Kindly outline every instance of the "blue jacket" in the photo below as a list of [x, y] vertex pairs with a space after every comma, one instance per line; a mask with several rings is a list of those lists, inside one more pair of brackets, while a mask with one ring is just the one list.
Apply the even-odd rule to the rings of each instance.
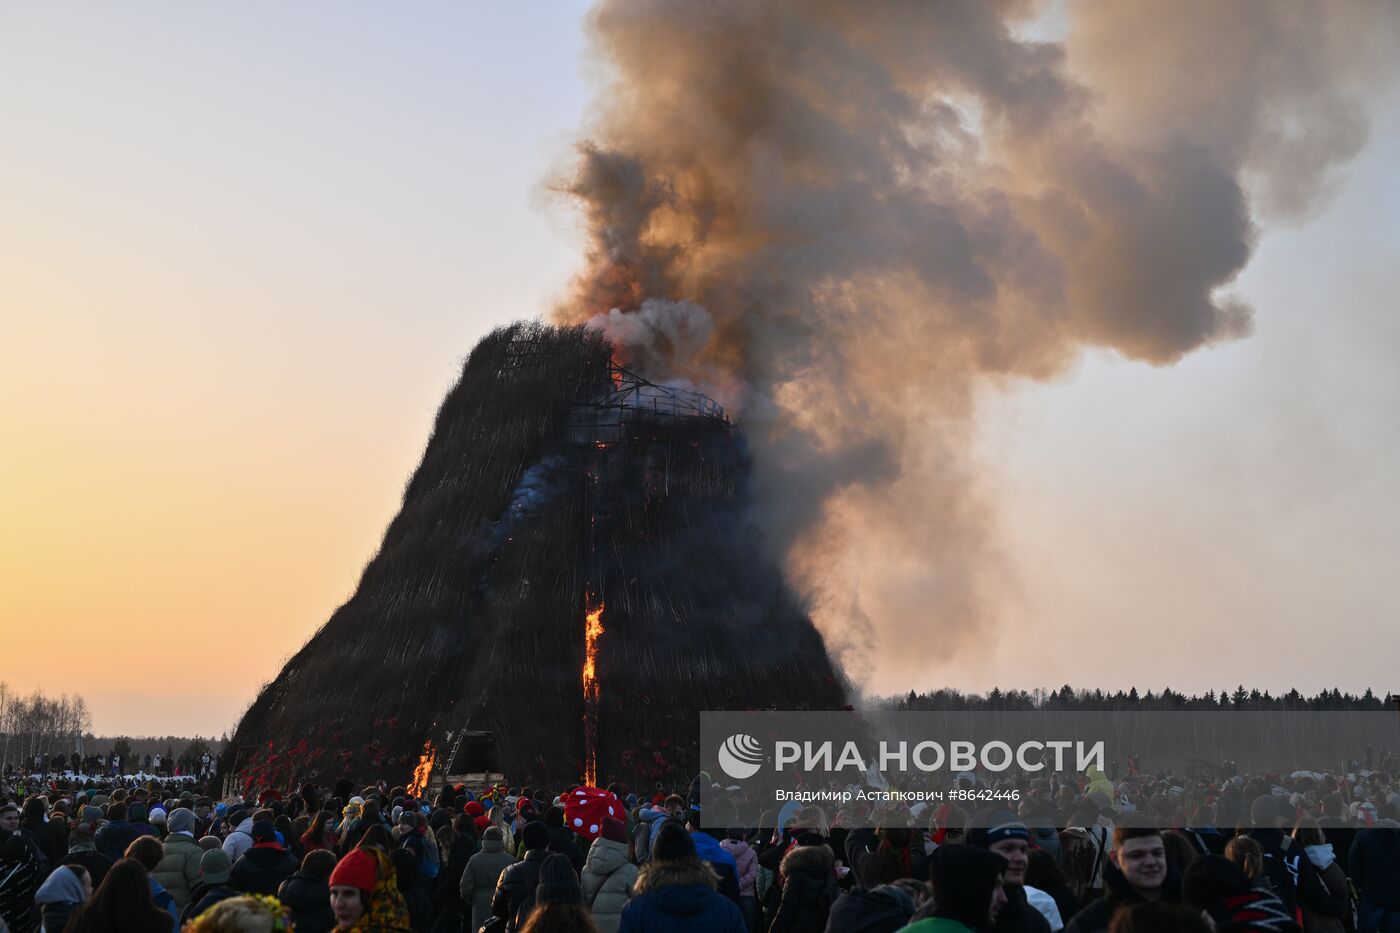
[[716, 892], [714, 875], [700, 860], [687, 858], [675, 860], [653, 860], [644, 867], [634, 886], [634, 895], [622, 912], [618, 933], [747, 933], [742, 915], [734, 902]]

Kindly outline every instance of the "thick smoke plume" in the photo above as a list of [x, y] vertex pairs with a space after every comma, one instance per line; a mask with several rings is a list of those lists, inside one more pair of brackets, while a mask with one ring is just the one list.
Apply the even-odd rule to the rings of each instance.
[[[601, 326], [645, 376], [699, 384], [742, 413], [755, 445], [766, 526], [834, 643], [857, 641], [856, 618], [881, 657], [897, 657], [896, 640], [920, 639], [951, 660], [990, 642], [999, 597], [1010, 589], [996, 545], [994, 505], [980, 488], [968, 447], [979, 392], [1010, 376], [1044, 380], [1064, 372], [1084, 347], [1107, 348], [1131, 359], [1164, 366], [1201, 347], [1249, 334], [1253, 311], [1228, 289], [1248, 260], [1261, 222], [1300, 217], [1316, 206], [1366, 139], [1368, 96], [1389, 73], [1400, 10], [1395, 4], [1255, 2], [1103, 3], [1047, 8], [1026, 3], [814, 0], [603, 0], [589, 22], [604, 83], [576, 163], [560, 186], [581, 205], [590, 241], [587, 265], [557, 317]], [[887, 661], [879, 672], [905, 684], [933, 673]]]

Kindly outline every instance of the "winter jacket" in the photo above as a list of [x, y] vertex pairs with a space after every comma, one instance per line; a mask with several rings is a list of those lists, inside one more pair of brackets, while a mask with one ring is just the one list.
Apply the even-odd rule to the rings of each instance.
[[548, 826], [549, 842], [548, 848], [551, 852], [565, 855], [569, 860], [576, 874], [580, 874], [584, 866], [585, 858], [574, 833], [564, 826]]
[[1382, 827], [1363, 830], [1357, 834], [1351, 846], [1348, 861], [1350, 876], [1359, 891], [1363, 902], [1390, 914], [1392, 918], [1400, 916], [1400, 829]]
[[254, 843], [251, 832], [254, 819], [250, 816], [241, 821], [237, 826], [224, 840], [222, 847], [225, 853], [229, 856], [230, 864], [236, 864], [241, 856], [247, 851], [253, 847]]
[[190, 834], [182, 832], [170, 835], [163, 845], [164, 855], [152, 874], [170, 894], [181, 911], [190, 903], [192, 889], [200, 877], [200, 862], [204, 852]]
[[408, 878], [398, 875], [397, 880], [400, 893], [408, 910], [410, 926], [414, 933], [429, 933], [433, 920], [433, 910], [430, 896], [418, 877]]
[[1310, 902], [1318, 912], [1341, 917], [1345, 906], [1331, 898], [1321, 877], [1305, 853], [1304, 847], [1283, 834], [1282, 830], [1269, 828], [1255, 828], [1247, 834], [1261, 846], [1264, 857], [1265, 869], [1274, 891], [1283, 901], [1288, 914], [1295, 917], [1302, 902]]
[[329, 901], [328, 880], [303, 871], [297, 871], [280, 885], [276, 896], [291, 912], [294, 927], [297, 933], [328, 933], [335, 928], [336, 920]]
[[64, 929], [70, 914], [85, 902], [86, 898], [82, 883], [77, 874], [65, 866], [60, 866], [54, 870], [40, 887], [34, 898], [41, 911], [43, 927], [49, 933], [59, 933]]
[[905, 928], [913, 914], [914, 906], [908, 894], [892, 885], [882, 885], [870, 891], [857, 886], [839, 897], [830, 909], [826, 929], [827, 933], [891, 933]]
[[481, 851], [469, 858], [459, 884], [459, 892], [464, 903], [471, 912], [471, 931], [476, 931], [492, 914], [492, 900], [497, 884], [506, 868], [515, 863], [515, 858], [505, 851], [503, 841], [483, 839]]
[[628, 845], [601, 837], [593, 841], [586, 858], [581, 878], [584, 903], [589, 905], [595, 922], [601, 933], [616, 933], [620, 923], [622, 912], [631, 897], [631, 890], [640, 870], [628, 860]]
[[740, 896], [756, 897], [756, 883], [758, 870], [757, 855], [746, 841], [725, 839], [719, 844], [735, 861]]
[[62, 860], [62, 864], [70, 864], [79, 865], [86, 869], [91, 878], [94, 889], [101, 885], [107, 872], [115, 862], [101, 853], [91, 844], [72, 848]]
[[686, 858], [673, 860], [653, 860], [641, 869], [634, 890], [634, 896], [623, 910], [618, 933], [746, 933], [745, 923], [738, 907], [715, 890], [716, 879], [712, 870], [697, 859]]
[[0, 920], [7, 924], [11, 933], [31, 933], [38, 928], [39, 918], [33, 899], [40, 887], [41, 879], [37, 850], [34, 857], [15, 860], [0, 860]]
[[125, 820], [113, 820], [99, 828], [94, 839], [97, 850], [114, 861], [123, 859], [126, 848], [142, 833], [135, 825]]
[[192, 891], [193, 902], [182, 912], [180, 922], [182, 926], [202, 914], [217, 903], [227, 899], [240, 896], [242, 893], [226, 884], [217, 884]]
[[518, 913], [522, 903], [528, 900], [532, 903], [543, 861], [554, 854], [547, 849], [528, 850], [523, 859], [508, 867], [502, 872], [493, 897], [491, 907], [492, 915], [506, 919], [506, 933], [513, 933], [522, 926], [527, 918]]
[[169, 892], [164, 889], [162, 885], [152, 877], [148, 876], [148, 883], [152, 901], [158, 909], [169, 914], [172, 919], [172, 928], [179, 923], [181, 911], [175, 903]]
[[634, 849], [636, 861], [640, 865], [644, 864], [651, 859], [654, 842], [660, 822], [669, 817], [669, 811], [661, 808], [648, 807], [640, 810], [637, 824], [634, 830]]
[[1303, 916], [1303, 933], [1347, 933], [1347, 922], [1350, 909], [1350, 892], [1346, 875], [1336, 860], [1330, 844], [1305, 847], [1306, 853], [1318, 875], [1329, 898], [1325, 905], [1317, 905], [1311, 897], [1304, 895], [1301, 901]]
[[834, 855], [827, 845], [795, 847], [784, 856], [781, 865], [781, 873], [784, 879], [780, 903], [769, 927], [769, 933], [821, 933], [825, 930], [829, 913], [839, 894], [833, 875]]
[[250, 848], [233, 866], [230, 877], [230, 884], [242, 893], [275, 896], [282, 883], [299, 869], [295, 857], [275, 843], [263, 843]]
[[720, 845], [719, 841], [708, 834], [698, 831], [690, 834], [698, 857], [709, 865], [718, 877], [718, 892], [738, 903], [740, 893], [739, 889], [737, 867], [733, 856]]
[[[1102, 933], [1107, 930], [1113, 914], [1120, 908], [1143, 902], [1144, 898], [1133, 889], [1115, 865], [1110, 862], [1104, 870], [1105, 894], [1088, 904], [1066, 923], [1065, 933]], [[1160, 900], [1170, 903], [1180, 901], [1180, 877], [1176, 872], [1169, 870], [1163, 884]], [[1007, 886], [1008, 898], [1013, 886]], [[1001, 925], [1001, 915], [998, 916], [998, 929]], [[1002, 915], [1007, 912], [1003, 907]]]

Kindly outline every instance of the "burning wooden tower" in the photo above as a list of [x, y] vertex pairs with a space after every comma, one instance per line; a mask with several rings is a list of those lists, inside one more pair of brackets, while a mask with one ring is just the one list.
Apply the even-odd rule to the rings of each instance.
[[406, 488], [403, 503], [355, 591], [261, 693], [240, 722], [222, 762], [223, 771], [259, 788], [344, 777], [423, 783], [433, 768], [462, 772], [462, 736], [471, 735], [468, 754], [493, 761], [512, 781], [681, 783], [696, 769], [699, 709], [835, 709], [845, 703], [845, 687], [817, 632], [763, 549], [744, 502], [749, 463], [742, 433], [713, 401], [699, 394], [653, 384], [613, 364], [611, 346], [593, 330], [516, 323], [481, 340], [441, 407], [423, 459]]

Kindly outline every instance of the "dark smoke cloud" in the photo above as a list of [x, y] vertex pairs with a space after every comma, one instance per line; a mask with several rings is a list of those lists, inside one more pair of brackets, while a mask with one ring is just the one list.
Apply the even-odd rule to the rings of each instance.
[[1007, 377], [1052, 378], [1088, 346], [1158, 365], [1250, 331], [1252, 311], [1227, 289], [1249, 258], [1261, 220], [1301, 215], [1314, 208], [1366, 137], [1366, 88], [1391, 75], [1399, 6], [1382, 3], [1097, 3], [1068, 7], [1064, 40], [1041, 40], [1061, 14], [1024, 3], [813, 0], [604, 0], [589, 23], [605, 81], [575, 166], [560, 186], [581, 206], [590, 241], [587, 266], [557, 316], [603, 327], [645, 376], [703, 385], [740, 411], [754, 439], [766, 528], [832, 633], [848, 618], [868, 619], [882, 658], [898, 638], [933, 638], [946, 658], [985, 644], [1003, 591], [992, 509], [970, 456], [978, 391]]

